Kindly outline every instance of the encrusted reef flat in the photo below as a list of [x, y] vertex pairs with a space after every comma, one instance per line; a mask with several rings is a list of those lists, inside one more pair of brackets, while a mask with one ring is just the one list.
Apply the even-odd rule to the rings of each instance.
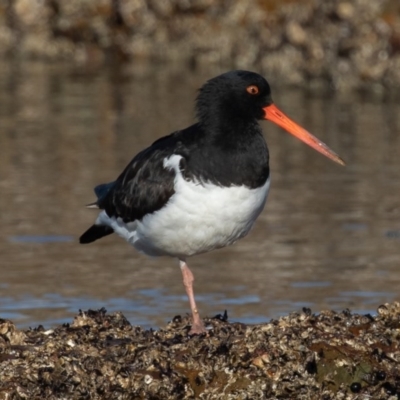
[[344, 91], [355, 89], [371, 90], [378, 92], [388, 88], [397, 91], [400, 86], [400, 2], [396, 0], [232, 0], [228, 1], [208, 0], [46, 0], [0, 0], [0, 55], [23, 59], [63, 60], [92, 65], [107, 63], [115, 64], [117, 60], [135, 62], [147, 59], [151, 64], [171, 62], [192, 66], [219, 67], [256, 70], [283, 84], [303, 86], [307, 83], [311, 90], [317, 90], [322, 86]]
[[42, 327], [19, 331], [11, 321], [0, 319], [0, 399], [244, 399], [400, 399], [400, 303], [380, 305], [376, 316], [352, 314], [348, 309], [342, 312], [324, 311], [314, 315], [309, 309], [259, 325], [247, 325], [229, 322], [224, 314], [205, 320], [209, 329], [207, 335], [189, 337], [189, 318], [177, 316], [165, 327], [158, 330], [146, 330], [131, 325], [121, 313], [107, 314], [105, 310], [80, 312], [71, 323], [47, 331]]

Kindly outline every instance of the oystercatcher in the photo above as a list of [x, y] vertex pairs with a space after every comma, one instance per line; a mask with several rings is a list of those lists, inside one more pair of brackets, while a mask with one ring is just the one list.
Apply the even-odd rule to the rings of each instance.
[[316, 150], [338, 163], [344, 165], [343, 160], [322, 142], [291, 120], [273, 104], [270, 87], [267, 81], [257, 73], [238, 70], [225, 73], [206, 82], [199, 92], [196, 104], [198, 123], [161, 138], [135, 156], [115, 181], [97, 186], [94, 190], [98, 200], [87, 206], [101, 209], [97, 220], [80, 238], [80, 243], [90, 243], [114, 232], [125, 239], [139, 251], [151, 256], [169, 256], [178, 258], [193, 318], [190, 334], [198, 334], [206, 331], [197, 309], [193, 289], [194, 277], [186, 262], [188, 257], [227, 246], [247, 235], [263, 208], [266, 201], [270, 185], [269, 152], [258, 121], [264, 119], [274, 122]]

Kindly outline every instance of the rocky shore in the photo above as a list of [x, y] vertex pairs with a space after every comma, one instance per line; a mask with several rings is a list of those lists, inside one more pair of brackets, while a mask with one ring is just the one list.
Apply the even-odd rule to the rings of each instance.
[[353, 314], [347, 310], [340, 312], [324, 311], [315, 315], [308, 309], [259, 325], [247, 325], [228, 322], [226, 314], [207, 319], [208, 335], [188, 337], [189, 319], [177, 315], [168, 325], [156, 331], [132, 326], [121, 313], [107, 314], [105, 310], [80, 312], [71, 323], [46, 330], [41, 326], [23, 331], [17, 329], [11, 321], [0, 319], [0, 399], [249, 399], [374, 399], [397, 400], [400, 395], [400, 303], [380, 305], [375, 316]]
[[226, 1], [206, 0], [84, 0], [21, 0], [11, 1], [1, 0], [0, 5], [0, 52], [4, 55], [25, 59], [66, 60], [82, 64], [99, 65], [121, 62], [176, 62], [185, 67], [217, 66], [224, 69], [237, 68], [256, 70], [273, 79], [279, 79], [283, 85], [306, 85], [312, 88], [326, 87], [338, 90], [364, 89], [371, 90], [400, 88], [400, 3], [396, 0], [304, 0], [300, 1], [254, 0], [247, 1], [237, 0]]

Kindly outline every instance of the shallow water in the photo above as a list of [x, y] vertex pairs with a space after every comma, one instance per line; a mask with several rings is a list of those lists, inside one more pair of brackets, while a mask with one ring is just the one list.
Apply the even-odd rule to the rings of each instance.
[[[77, 243], [78, 236], [95, 220], [96, 212], [82, 206], [94, 200], [93, 186], [114, 179], [134, 154], [160, 136], [190, 124], [194, 121], [193, 104], [197, 88], [216, 72], [185, 72], [155, 68], [128, 67], [124, 70], [103, 72], [31, 63], [2, 63], [0, 67], [0, 188], [1, 222], [0, 318], [11, 318], [21, 327], [43, 324], [47, 327], [69, 320], [80, 309], [105, 307], [109, 311], [121, 310], [133, 324], [156, 327], [164, 324], [175, 315], [189, 312], [177, 260], [165, 258], [151, 259], [139, 254], [119, 238], [110, 236], [85, 247]], [[371, 313], [383, 302], [399, 299], [400, 259], [400, 103], [358, 97], [312, 96], [304, 92], [281, 90], [272, 83], [276, 104], [338, 152], [347, 162], [347, 168], [336, 165], [267, 122], [263, 126], [271, 153], [272, 186], [266, 208], [249, 236], [233, 246], [188, 260], [196, 277], [195, 290], [201, 315], [214, 315], [227, 310], [230, 319], [250, 323], [263, 321], [307, 306], [317, 311], [327, 308], [339, 310], [344, 308]]]

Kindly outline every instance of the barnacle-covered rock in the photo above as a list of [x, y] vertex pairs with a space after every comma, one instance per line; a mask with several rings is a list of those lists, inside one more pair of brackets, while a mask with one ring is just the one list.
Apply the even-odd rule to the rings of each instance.
[[186, 66], [240, 68], [258, 71], [287, 85], [306, 85], [311, 90], [335, 89], [342, 91], [361, 89], [376, 91], [386, 88], [400, 88], [399, 60], [400, 46], [400, 6], [398, 0], [315, 0], [289, 1], [265, 0], [233, 0], [229, 1], [203, 0], [29, 0], [4, 1], [0, 2], [0, 53], [51, 60], [63, 59], [90, 66], [102, 65], [106, 60], [138, 62], [177, 61], [185, 68]]
[[107, 314], [105, 309], [80, 311], [72, 323], [46, 330], [41, 326], [23, 331], [18, 330], [10, 320], [0, 320], [0, 399], [48, 399], [71, 398], [144, 399], [265, 399], [285, 398], [308, 399], [394, 399], [400, 397], [400, 347], [400, 303], [380, 305], [376, 316], [352, 314], [348, 309], [342, 312], [326, 311], [314, 314], [308, 309], [259, 325], [249, 325], [227, 322], [227, 315], [206, 319], [208, 334], [189, 337], [190, 318], [177, 316], [165, 327], [158, 330], [145, 330], [131, 325], [121, 313]]

